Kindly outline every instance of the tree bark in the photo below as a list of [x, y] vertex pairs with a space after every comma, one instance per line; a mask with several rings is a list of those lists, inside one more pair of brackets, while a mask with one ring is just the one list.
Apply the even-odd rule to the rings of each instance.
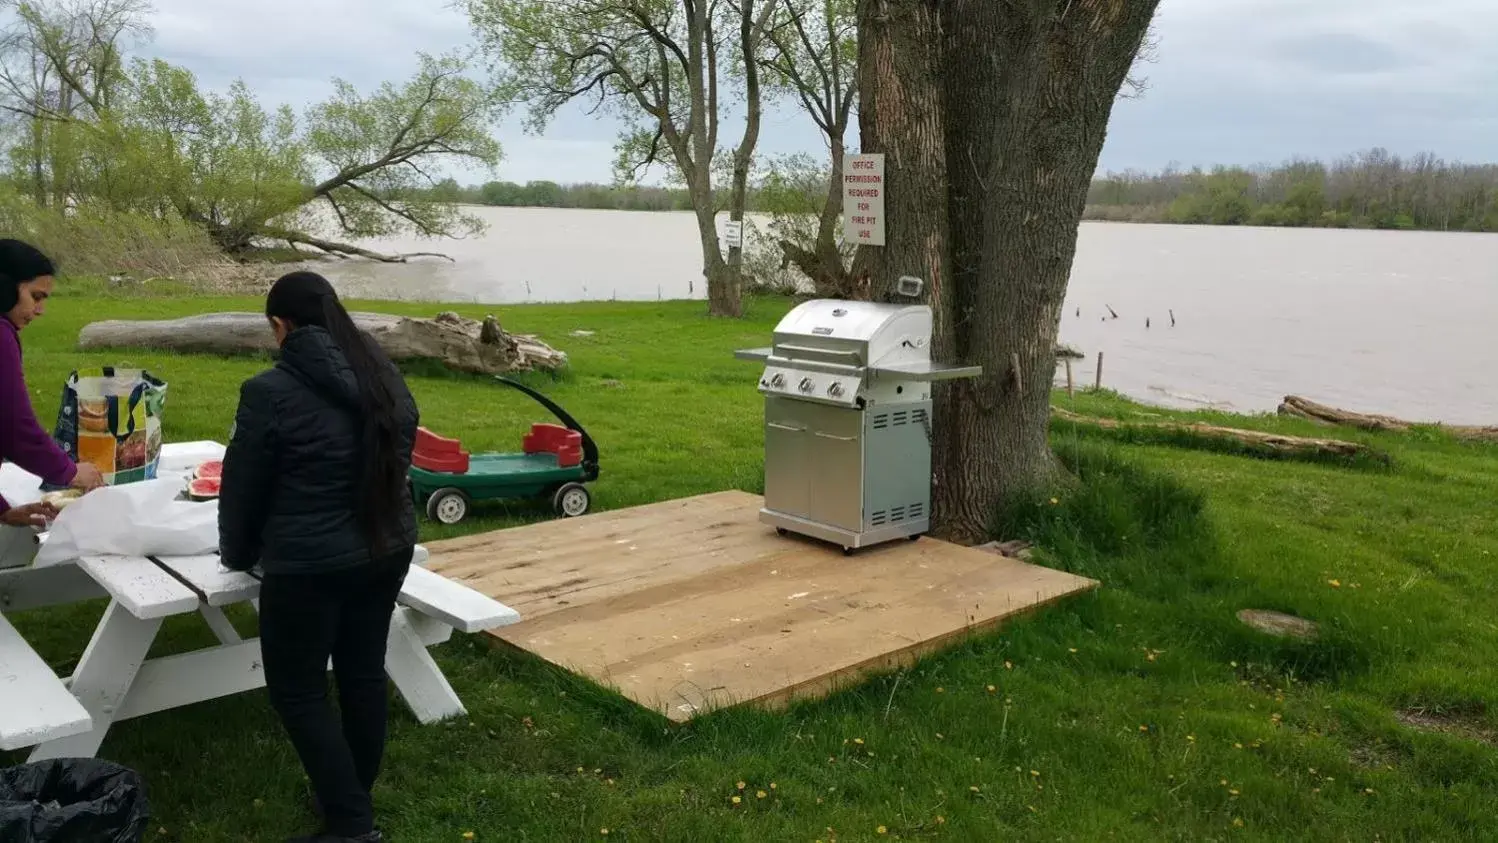
[[860, 247], [854, 274], [868, 279], [875, 299], [888, 299], [892, 285], [902, 273], [923, 277], [935, 320], [933, 358], [984, 367], [982, 378], [942, 386], [935, 391], [933, 511], [935, 533], [951, 540], [972, 544], [985, 540], [998, 507], [1017, 496], [1044, 491], [1063, 477], [1048, 443], [1049, 402], [1060, 317], [1086, 195], [1103, 144], [1112, 107], [1152, 19], [1158, 0], [1069, 0], [1018, 2], [987, 0], [863, 0], [859, 6], [863, 152], [886, 152], [886, 247]]

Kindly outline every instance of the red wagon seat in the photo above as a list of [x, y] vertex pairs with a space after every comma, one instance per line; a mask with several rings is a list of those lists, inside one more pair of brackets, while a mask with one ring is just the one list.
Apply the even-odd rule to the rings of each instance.
[[559, 467], [569, 467], [579, 465], [582, 461], [582, 439], [580, 433], [560, 425], [539, 423], [533, 425], [529, 434], [524, 437], [523, 449], [526, 454], [551, 453], [557, 456]]
[[470, 454], [461, 448], [460, 440], [441, 437], [423, 427], [419, 426], [413, 450], [412, 464], [418, 468], [428, 471], [458, 474], [468, 473], [470, 464]]

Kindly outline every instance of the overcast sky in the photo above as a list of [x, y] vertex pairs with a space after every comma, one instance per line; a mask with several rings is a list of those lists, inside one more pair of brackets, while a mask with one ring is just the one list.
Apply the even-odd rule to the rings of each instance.
[[[1164, 0], [1157, 23], [1159, 43], [1157, 61], [1143, 68], [1150, 85], [1144, 99], [1117, 105], [1100, 170], [1191, 165], [1276, 163], [1294, 156], [1334, 157], [1379, 145], [1403, 155], [1423, 151], [1471, 162], [1498, 160], [1498, 0]], [[466, 20], [440, 0], [155, 0], [155, 39], [145, 50], [194, 70], [206, 86], [219, 89], [242, 77], [266, 104], [304, 105], [325, 98], [335, 75], [366, 89], [413, 72], [416, 51], [442, 52], [472, 43]], [[571, 112], [538, 139], [521, 133], [517, 119], [498, 130], [506, 152], [499, 176], [508, 180], [608, 181], [616, 125]], [[814, 126], [793, 110], [783, 109], [768, 116], [761, 150], [771, 154], [822, 148]]]

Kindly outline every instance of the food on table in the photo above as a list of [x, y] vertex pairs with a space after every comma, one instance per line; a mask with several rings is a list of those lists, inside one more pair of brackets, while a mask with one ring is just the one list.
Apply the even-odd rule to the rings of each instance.
[[223, 461], [213, 460], [199, 464], [194, 470], [193, 475], [193, 479], [208, 479], [217, 480], [222, 478]]
[[221, 480], [217, 478], [199, 478], [191, 481], [188, 486], [188, 494], [191, 499], [197, 501], [206, 501], [216, 499], [220, 493]]
[[42, 502], [50, 505], [59, 510], [61, 510], [69, 504], [81, 498], [83, 494], [80, 490], [73, 489], [55, 491], [46, 493], [42, 495]]

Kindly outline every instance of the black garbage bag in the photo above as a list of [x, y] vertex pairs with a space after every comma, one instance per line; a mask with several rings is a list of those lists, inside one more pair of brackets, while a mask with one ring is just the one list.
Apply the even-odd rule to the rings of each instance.
[[138, 843], [143, 839], [149, 815], [144, 783], [139, 773], [119, 765], [95, 759], [59, 759], [22, 765], [0, 770], [0, 843]]

